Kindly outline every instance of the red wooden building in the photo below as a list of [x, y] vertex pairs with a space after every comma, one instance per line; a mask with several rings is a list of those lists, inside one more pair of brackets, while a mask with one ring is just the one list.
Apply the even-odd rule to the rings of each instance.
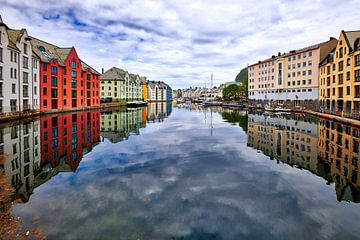
[[33, 47], [33, 51], [40, 57], [40, 111], [53, 111], [90, 108], [100, 106], [100, 74], [79, 58], [74, 47], [70, 48], [60, 48], [54, 45], [38, 39], [32, 38], [31, 42]]

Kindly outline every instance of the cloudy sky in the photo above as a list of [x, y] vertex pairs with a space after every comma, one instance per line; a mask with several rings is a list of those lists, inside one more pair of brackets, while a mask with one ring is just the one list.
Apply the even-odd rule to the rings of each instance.
[[240, 69], [263, 58], [266, 58], [280, 51], [283, 52], [327, 40], [331, 36], [338, 37], [340, 30], [354, 30], [360, 28], [359, 8], [358, 0], [266, 0], [259, 1], [237, 0], [178, 0], [174, 1], [156, 0], [104, 0], [100, 1], [90, 0], [77, 1], [73, 0], [31, 0], [27, 1], [17, 0], [0, 0], [0, 13], [10, 28], [26, 28], [29, 34], [63, 47], [75, 46], [80, 57], [98, 70], [118, 66], [131, 72], [146, 76], [152, 80], [163, 80], [170, 84], [174, 89], [192, 86], [204, 86], [205, 81], [210, 82], [210, 75], [214, 73], [214, 85], [233, 80]]

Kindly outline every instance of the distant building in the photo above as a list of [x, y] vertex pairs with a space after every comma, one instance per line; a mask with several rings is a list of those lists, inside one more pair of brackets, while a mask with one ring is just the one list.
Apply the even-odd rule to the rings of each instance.
[[310, 108], [315, 108], [318, 101], [319, 89], [319, 63], [323, 61], [332, 49], [336, 46], [337, 42], [336, 38], [330, 38], [330, 40], [325, 42], [310, 46], [302, 49], [290, 51], [289, 53], [283, 54], [279, 53], [278, 55], [251, 65], [248, 68], [248, 73], [249, 85], [248, 83], [249, 100], [259, 103], [265, 103], [284, 104], [290, 107], [294, 107], [298, 106]]
[[165, 83], [161, 81], [147, 81], [147, 100], [150, 102], [154, 102], [171, 101], [172, 99], [172, 90], [170, 86]]
[[142, 101], [147, 101], [147, 90], [146, 79], [148, 78], [144, 77], [140, 77], [141, 84], [142, 88]]
[[141, 81], [139, 76], [134, 74], [130, 74], [126, 71], [117, 67], [113, 67], [101, 74], [100, 78], [101, 80], [101, 100], [110, 99], [113, 101], [125, 101], [142, 100], [142, 86]]

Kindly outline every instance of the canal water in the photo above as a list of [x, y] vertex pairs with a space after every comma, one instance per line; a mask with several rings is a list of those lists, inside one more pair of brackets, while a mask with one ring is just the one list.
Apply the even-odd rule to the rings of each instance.
[[300, 114], [269, 114], [258, 112], [244, 112], [219, 108], [202, 109], [195, 105], [172, 106], [165, 103], [156, 103], [145, 108], [129, 110], [123, 109], [104, 112], [96, 111], [40, 117], [39, 119], [0, 125], [0, 150], [2, 154], [0, 167], [1, 201], [1, 238], [15, 239], [17, 233], [46, 239], [202, 239], [360, 239], [360, 177], [358, 173], [359, 157], [360, 129]]

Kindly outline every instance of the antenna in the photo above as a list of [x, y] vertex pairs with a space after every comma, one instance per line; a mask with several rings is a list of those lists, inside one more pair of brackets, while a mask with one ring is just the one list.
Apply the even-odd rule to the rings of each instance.
[[211, 90], [213, 86], [213, 74], [211, 74]]

